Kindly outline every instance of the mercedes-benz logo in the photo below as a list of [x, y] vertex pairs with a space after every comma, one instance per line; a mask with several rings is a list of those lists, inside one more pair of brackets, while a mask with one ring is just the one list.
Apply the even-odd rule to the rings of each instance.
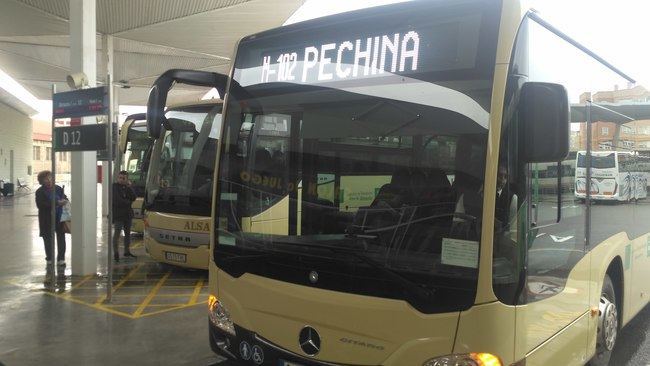
[[314, 283], [318, 282], [319, 275], [318, 274], [316, 271], [311, 271], [309, 274], [309, 280], [312, 284], [316, 284]]
[[313, 328], [309, 326], [305, 326], [299, 333], [299, 344], [304, 353], [310, 356], [314, 356], [320, 351], [321, 341], [320, 337], [317, 331]]

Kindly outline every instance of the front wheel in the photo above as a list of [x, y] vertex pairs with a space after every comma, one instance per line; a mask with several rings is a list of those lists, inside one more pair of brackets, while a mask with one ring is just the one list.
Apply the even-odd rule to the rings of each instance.
[[604, 366], [608, 365], [617, 339], [619, 329], [618, 312], [614, 286], [609, 275], [605, 275], [599, 305], [599, 316], [597, 334], [597, 340], [596, 353], [589, 363], [592, 366]]

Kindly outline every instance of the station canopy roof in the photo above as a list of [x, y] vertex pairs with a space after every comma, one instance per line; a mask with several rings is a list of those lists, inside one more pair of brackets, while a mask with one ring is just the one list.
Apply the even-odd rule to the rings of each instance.
[[[627, 104], [600, 102], [598, 103], [593, 103], [589, 111], [591, 121], [596, 121], [611, 122], [617, 124], [623, 124], [638, 120], [650, 120], [650, 104], [646, 103], [625, 103]], [[570, 116], [571, 122], [585, 122], [587, 119], [587, 106], [584, 104], [573, 104], [570, 108]]]
[[[159, 0], [135, 1], [131, 0], [96, 0], [97, 24], [97, 70], [98, 86], [104, 82], [106, 71], [102, 49], [101, 34], [114, 36], [114, 82], [122, 83], [130, 87], [119, 89], [119, 103], [144, 105], [151, 84], [160, 74], [171, 68], [183, 68], [228, 73], [235, 44], [241, 37], [281, 25], [303, 4], [304, 0]], [[39, 99], [50, 99], [52, 83], [56, 83], [59, 91], [69, 90], [65, 80], [70, 71], [69, 30], [69, 0], [0, 0], [0, 68], [15, 79]], [[192, 99], [205, 92], [196, 88], [178, 85], [170, 96], [170, 102]], [[0, 93], [0, 101], [14, 104], [8, 95]]]

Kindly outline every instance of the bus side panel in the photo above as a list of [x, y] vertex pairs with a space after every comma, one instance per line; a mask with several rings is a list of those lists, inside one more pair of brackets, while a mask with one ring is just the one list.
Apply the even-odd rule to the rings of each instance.
[[[615, 261], [617, 257], [624, 259], [625, 251], [625, 247], [629, 240], [625, 233], [620, 233], [611, 237], [599, 244], [588, 253], [591, 261], [591, 274], [590, 297], [589, 303], [592, 310], [598, 309], [598, 308], [604, 277], [611, 263]], [[590, 317], [589, 327], [590, 331], [587, 346], [587, 353], [590, 359], [595, 354], [597, 338], [598, 316]], [[619, 303], [619, 311], [622, 311], [622, 315], [623, 322], [626, 322], [628, 312], [626, 309], [629, 286], [628, 281], [630, 275], [629, 271], [624, 270], [623, 281], [625, 287], [623, 291], [623, 298], [624, 308]]]
[[[590, 264], [589, 256], [585, 254], [576, 264], [570, 272], [565, 286], [560, 292], [545, 299], [516, 307], [516, 355], [525, 355], [535, 350], [535, 353], [551, 353], [556, 352], [557, 342], [564, 344], [580, 345], [579, 351], [582, 357], [577, 359], [584, 363], [586, 339], [587, 339], [588, 325], [582, 320], [576, 321], [589, 311], [587, 300], [589, 296]], [[549, 291], [554, 291], [552, 283], [531, 283], [529, 278], [529, 291], [534, 288], [541, 293]], [[576, 361], [576, 354], [569, 352], [558, 358]], [[576, 330], [569, 330], [565, 327], [577, 327]], [[553, 342], [546, 342], [553, 337]]]
[[[650, 291], [650, 253], [650, 235], [646, 234], [630, 241], [626, 233], [621, 232], [600, 243], [591, 251], [592, 261], [592, 288], [590, 302], [591, 308], [597, 308], [602, 287], [603, 279], [609, 266], [618, 256], [621, 260], [623, 265], [623, 307], [619, 304], [619, 311], [622, 311], [622, 327], [626, 324], [648, 303]], [[594, 327], [598, 319], [594, 319]], [[595, 332], [591, 335], [595, 338]]]
[[550, 339], [538, 348], [530, 352], [526, 357], [526, 366], [568, 365], [582, 365], [586, 362], [585, 351], [585, 341], [584, 334], [589, 330], [589, 314], [584, 315]]
[[516, 361], [514, 354], [515, 335], [513, 331], [515, 328], [515, 307], [506, 305], [500, 302], [488, 303], [490, 304], [477, 305], [461, 313], [457, 335], [454, 347], [454, 353], [464, 353], [475, 352], [479, 350], [482, 352], [488, 352], [498, 356], [504, 364], [510, 364]]
[[631, 241], [631, 262], [630, 260], [631, 277], [629, 281], [629, 293], [628, 297], [630, 305], [629, 312], [627, 319], [628, 321], [644, 308], [648, 301], [650, 292], [650, 235], [645, 235]]
[[[627, 233], [621, 232], [598, 244], [590, 253], [592, 262], [592, 277], [590, 305], [593, 310], [598, 308], [600, 294], [603, 284], [603, 279], [609, 266], [619, 258], [623, 266], [623, 291], [622, 298], [623, 304], [618, 304], [621, 315], [621, 327], [630, 322], [639, 311], [648, 304], [650, 289], [650, 248], [650, 235], [646, 234], [632, 240], [629, 239]], [[590, 327], [591, 331], [588, 344], [588, 354], [594, 355], [596, 347], [596, 333], [598, 317], [591, 317]], [[620, 285], [615, 282], [615, 286]]]

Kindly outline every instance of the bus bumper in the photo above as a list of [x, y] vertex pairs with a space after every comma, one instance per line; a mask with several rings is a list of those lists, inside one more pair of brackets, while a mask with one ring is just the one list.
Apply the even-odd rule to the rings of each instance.
[[132, 221], [132, 225], [131, 230], [132, 232], [143, 233], [144, 231], [144, 226], [143, 219], [141, 218], [134, 218]]
[[157, 242], [149, 237], [145, 237], [144, 244], [147, 252], [153, 260], [159, 262], [187, 268], [207, 270], [209, 262], [209, 245], [204, 245], [194, 248], [163, 244]]
[[[249, 362], [244, 364], [281, 365], [318, 366], [335, 366], [338, 364], [319, 362], [313, 359], [309, 359], [285, 350], [265, 340], [254, 333], [236, 325], [235, 324], [236, 336], [228, 334], [215, 327], [208, 318], [210, 344], [211, 350], [218, 355], [237, 362]], [[248, 358], [244, 359], [242, 353], [243, 343], [247, 345], [249, 352]], [[257, 361], [253, 361], [254, 353], [262, 356]], [[256, 362], [261, 360], [261, 364]], [[253, 347], [258, 350], [255, 352]]]

